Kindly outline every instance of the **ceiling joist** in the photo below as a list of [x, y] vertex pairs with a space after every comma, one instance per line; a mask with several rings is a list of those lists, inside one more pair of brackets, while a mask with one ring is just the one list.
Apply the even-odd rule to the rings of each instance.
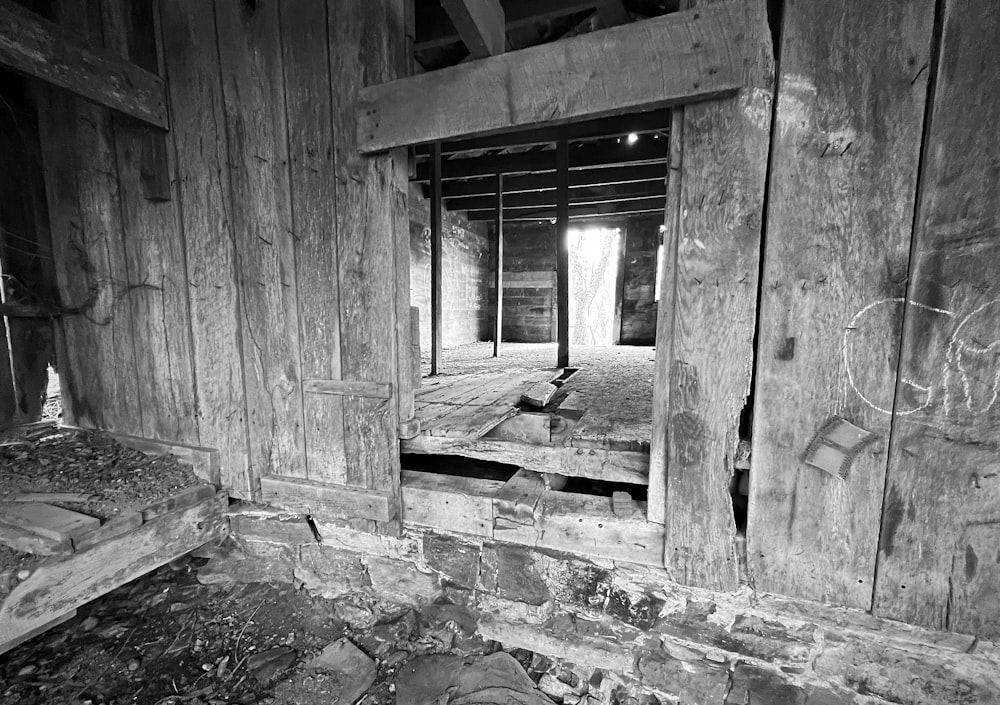
[[[598, 187], [657, 180], [663, 182], [666, 177], [666, 168], [664, 163], [644, 164], [571, 170], [569, 176], [569, 187]], [[462, 181], [454, 180], [445, 182], [443, 186], [443, 196], [447, 199], [469, 196], [483, 196], [495, 194], [497, 180], [493, 177], [482, 177]], [[504, 177], [504, 195], [519, 193], [555, 189], [555, 173], [540, 173]]]
[[[569, 218], [572, 220], [614, 215], [622, 216], [649, 213], [658, 213], [662, 215], [665, 207], [665, 197], [650, 197], [641, 199], [607, 202], [576, 204], [569, 204]], [[535, 209], [504, 209], [504, 222], [543, 220], [550, 220], [556, 218], [556, 207]], [[496, 209], [467, 211], [468, 221], [494, 221], [496, 214]]]
[[[665, 183], [662, 178], [658, 181], [652, 181], [617, 185], [596, 189], [588, 187], [569, 188], [569, 204], [578, 204], [615, 201], [646, 197], [665, 195]], [[509, 194], [504, 190], [504, 206], [505, 212], [509, 209], [551, 207], [556, 207], [556, 190]], [[485, 196], [475, 196], [446, 199], [447, 210], [476, 210], [495, 209], [496, 193]]]
[[504, 53], [506, 47], [505, 14], [499, 0], [441, 0], [441, 4], [456, 28], [463, 42], [469, 50], [471, 59], [479, 59]]

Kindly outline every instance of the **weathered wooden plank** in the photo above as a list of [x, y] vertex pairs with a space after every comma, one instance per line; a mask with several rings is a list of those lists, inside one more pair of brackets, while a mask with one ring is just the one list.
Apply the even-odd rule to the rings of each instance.
[[505, 17], [503, 8], [498, 0], [442, 0], [442, 5], [469, 51], [470, 58], [477, 59], [504, 53], [506, 46]]
[[277, 4], [240, 5], [222, 0], [216, 3], [217, 30], [229, 152], [230, 182], [234, 206], [232, 214], [237, 255], [237, 279], [241, 292], [244, 381], [246, 386], [252, 485], [254, 474], [276, 473], [299, 476], [306, 475], [304, 443], [297, 292], [288, 162], [288, 141]]
[[[153, 201], [146, 197], [146, 152], [153, 128], [117, 120], [113, 126], [126, 267], [129, 281], [141, 285], [129, 294], [139, 400], [143, 411], [142, 436], [169, 439], [177, 443], [198, 444], [198, 437], [190, 317], [186, 283], [187, 273], [178, 199]], [[126, 59], [138, 59], [129, 52], [138, 43], [157, 43], [152, 27], [147, 27], [145, 36], [135, 36], [134, 5], [127, 0], [115, 0], [101, 4], [106, 47]], [[169, 146], [163, 156], [169, 185], [175, 168], [174, 144], [161, 134], [155, 137]]]
[[[971, 631], [994, 639], [997, 635], [996, 546], [1000, 516], [1000, 444], [1000, 208], [995, 187], [1000, 148], [985, 127], [1000, 119], [1000, 76], [991, 57], [997, 54], [1000, 20], [994, 4], [984, 0], [967, 0], [945, 4], [939, 54], [935, 59], [936, 84], [923, 151], [922, 172], [900, 356], [875, 592], [875, 612], [888, 617], [928, 626]], [[915, 75], [924, 65], [919, 62], [911, 70]]]
[[401, 488], [403, 521], [407, 524], [440, 528], [441, 521], [446, 517], [451, 531], [487, 537], [493, 536], [493, 504], [491, 496], [505, 484], [499, 481], [464, 478], [403, 470]]
[[[362, 92], [358, 108], [358, 147], [363, 153], [378, 152], [389, 148], [533, 125], [622, 113], [641, 108], [704, 100], [733, 92], [741, 86], [743, 12], [740, 2], [692, 12], [681, 12], [510, 53], [367, 88]], [[650, 71], [650, 67], [664, 67], [663, 71]]]
[[228, 534], [228, 525], [223, 514], [228, 503], [225, 492], [178, 512], [165, 515], [134, 530], [109, 539], [86, 550], [62, 559], [50, 559], [38, 567], [30, 577], [15, 588], [0, 607], [0, 653], [7, 651], [27, 634], [50, 622], [56, 617], [76, 608], [187, 553], [197, 547]]
[[284, 509], [314, 516], [321, 520], [354, 519], [358, 518], [385, 521], [392, 520], [397, 506], [389, 492], [378, 490], [372, 490], [305, 479], [268, 475], [261, 478], [262, 497], [264, 501]]
[[739, 15], [746, 48], [741, 65], [743, 90], [738, 99], [685, 106], [682, 113], [681, 173], [671, 170], [671, 178], [680, 178], [679, 217], [668, 213], [666, 241], [672, 257], [667, 299], [660, 302], [673, 317], [667, 374], [658, 381], [669, 386], [668, 394], [665, 533], [665, 565], [678, 582], [719, 589], [734, 589], [739, 578], [735, 553], [735, 525], [728, 488], [731, 472], [727, 464], [737, 445], [738, 424], [750, 383], [763, 198], [770, 128], [770, 104], [773, 82], [773, 57], [764, 1], [750, 0], [742, 4]]
[[[904, 294], [927, 72], [917, 73], [928, 60], [933, 19], [932, 2], [918, 7], [896, 3], [863, 6], [845, 1], [814, 7], [799, 5], [786, 8], [776, 111], [756, 386], [747, 555], [758, 586], [767, 591], [866, 609], [870, 608], [885, 474], [889, 415], [878, 410], [891, 409], [900, 331], [898, 310], [891, 300]], [[833, 413], [882, 437], [856, 459], [844, 481], [801, 462], [809, 441]], [[880, 67], [877, 80], [869, 80], [873, 64]], [[883, 38], [892, 31], [899, 41], [888, 43]]]
[[[337, 273], [339, 262], [336, 215], [332, 205], [335, 201], [333, 98], [330, 91], [327, 10], [326, 3], [296, 0], [279, 5], [284, 72], [286, 114], [288, 131], [292, 229], [295, 237], [296, 275], [298, 290], [300, 349], [303, 377], [330, 380], [341, 379], [340, 289], [331, 281], [331, 273]], [[339, 397], [306, 395], [303, 399], [307, 476], [312, 479], [343, 483], [346, 476], [343, 421], [344, 403]]]
[[364, 397], [382, 399], [390, 399], [392, 395], [392, 384], [388, 382], [363, 381], [355, 380], [305, 379], [303, 383], [303, 391], [312, 394]]
[[[353, 0], [328, 3], [330, 51], [344, 60], [331, 61], [331, 88], [334, 99], [334, 124], [338, 126], [334, 139], [337, 192], [336, 203], [339, 261], [342, 373], [348, 379], [379, 381], [398, 379], [396, 266], [398, 226], [397, 199], [406, 193], [406, 184], [399, 181], [404, 166], [395, 162], [406, 155], [398, 153], [370, 158], [360, 156], [356, 139], [357, 97], [362, 82], [388, 81], [405, 73], [404, 9], [401, 0], [381, 3]], [[398, 498], [399, 472], [397, 400], [345, 398], [346, 484], [387, 491]], [[399, 529], [398, 519], [378, 528], [392, 533]]]
[[134, 118], [162, 129], [169, 127], [165, 84], [158, 76], [120, 57], [118, 52], [100, 48], [100, 42], [87, 42], [78, 29], [52, 23], [10, 0], [1, 0], [0, 5], [0, 63]]
[[[130, 281], [124, 246], [114, 140], [110, 111], [75, 97], [64, 103], [56, 97], [54, 103], [43, 107], [39, 113], [66, 111], [66, 122], [59, 127], [70, 131], [65, 137], [50, 136], [67, 154], [51, 154], [52, 162], [46, 161], [46, 181], [63, 179], [53, 172], [68, 168], [75, 176], [76, 202], [54, 204], [60, 214], [58, 226], [53, 222], [53, 247], [66, 261], [57, 265], [63, 307], [81, 309], [79, 315], [62, 318], [68, 344], [83, 339], [93, 347], [68, 351], [63, 400], [69, 398], [70, 421], [84, 426], [141, 435], [144, 415], [138, 392], [132, 309], [137, 282]], [[55, 14], [65, 29], [99, 41], [102, 35], [99, 19], [88, 15], [83, 5], [66, 1], [54, 4]], [[69, 197], [62, 189], [70, 184], [61, 182], [50, 200]], [[63, 120], [59, 116], [42, 118], [43, 122]], [[42, 143], [49, 141], [50, 135], [43, 133]]]
[[145, 523], [156, 518], [196, 504], [215, 495], [215, 488], [208, 484], [198, 484], [184, 489], [149, 503], [138, 509]]
[[218, 449], [221, 484], [243, 499], [251, 496], [245, 389], [243, 380], [240, 324], [242, 317], [239, 292], [235, 277], [236, 267], [229, 174], [229, 162], [213, 6], [200, 0], [173, 0], [159, 3], [165, 66], [173, 114], [171, 134], [177, 156], [177, 185], [185, 247], [200, 445]]
[[68, 540], [73, 541], [86, 535], [100, 526], [100, 520], [91, 516], [45, 503], [12, 503], [0, 503], [0, 522], [12, 525], [58, 541]]
[[648, 455], [644, 453], [575, 448], [562, 446], [532, 444], [483, 438], [473, 440], [422, 435], [412, 439], [401, 441], [401, 450], [407, 453], [455, 455], [511, 464], [540, 472], [551, 473], [638, 484], [647, 484]]
[[110, 434], [114, 439], [124, 446], [138, 450], [148, 455], [157, 456], [169, 454], [191, 465], [196, 476], [209, 482], [218, 483], [220, 478], [219, 453], [216, 449], [207, 447], [186, 445], [172, 442], [146, 438], [140, 438], [123, 434]]
[[517, 524], [533, 527], [535, 522], [535, 509], [542, 495], [546, 488], [543, 476], [539, 473], [521, 468], [494, 496], [494, 508], [495, 530], [499, 525], [498, 520], [502, 519]]

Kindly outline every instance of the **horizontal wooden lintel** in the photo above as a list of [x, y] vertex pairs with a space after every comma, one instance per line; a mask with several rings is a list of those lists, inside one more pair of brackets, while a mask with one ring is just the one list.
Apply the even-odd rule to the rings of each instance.
[[376, 382], [357, 380], [328, 380], [311, 379], [303, 381], [303, 391], [307, 393], [336, 395], [341, 396], [353, 396], [373, 398], [388, 399], [392, 397], [392, 384], [385, 382]]
[[10, 0], [0, 0], [0, 64], [66, 90], [140, 121], [167, 130], [169, 123], [165, 83], [160, 77], [119, 57], [110, 51], [90, 45], [65, 29]]
[[340, 519], [369, 519], [379, 521], [390, 521], [397, 515], [397, 504], [391, 492], [315, 481], [301, 478], [273, 475], [260, 477], [262, 498], [266, 502], [283, 509], [314, 516], [321, 520]]
[[743, 3], [727, 3], [645, 20], [364, 88], [358, 96], [358, 143], [361, 154], [465, 136], [486, 135], [516, 128], [606, 116], [709, 99], [735, 93], [741, 87], [745, 11]]

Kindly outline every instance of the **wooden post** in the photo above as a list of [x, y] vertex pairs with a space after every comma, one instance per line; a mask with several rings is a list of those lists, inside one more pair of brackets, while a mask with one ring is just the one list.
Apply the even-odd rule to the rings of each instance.
[[557, 366], [566, 368], [569, 364], [569, 269], [568, 240], [569, 218], [568, 157], [568, 143], [565, 139], [557, 141], [556, 212], [557, 264], [557, 337], [558, 343]]
[[442, 328], [441, 317], [442, 295], [442, 211], [441, 166], [441, 142], [435, 142], [431, 148], [430, 167], [431, 171], [430, 188], [431, 266], [431, 375], [437, 375], [442, 351]]
[[504, 252], [503, 229], [503, 173], [498, 173], [496, 179], [496, 217], [495, 221], [496, 239], [496, 270], [495, 275], [496, 307], [493, 357], [499, 357], [502, 335], [503, 282], [503, 258]]

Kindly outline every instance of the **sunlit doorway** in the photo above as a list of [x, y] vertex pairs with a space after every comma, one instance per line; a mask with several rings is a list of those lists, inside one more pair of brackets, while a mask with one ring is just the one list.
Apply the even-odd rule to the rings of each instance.
[[621, 243], [621, 231], [617, 228], [592, 227], [571, 229], [568, 234], [569, 256], [569, 328], [571, 345], [610, 345], [616, 342], [615, 329], [616, 283]]

